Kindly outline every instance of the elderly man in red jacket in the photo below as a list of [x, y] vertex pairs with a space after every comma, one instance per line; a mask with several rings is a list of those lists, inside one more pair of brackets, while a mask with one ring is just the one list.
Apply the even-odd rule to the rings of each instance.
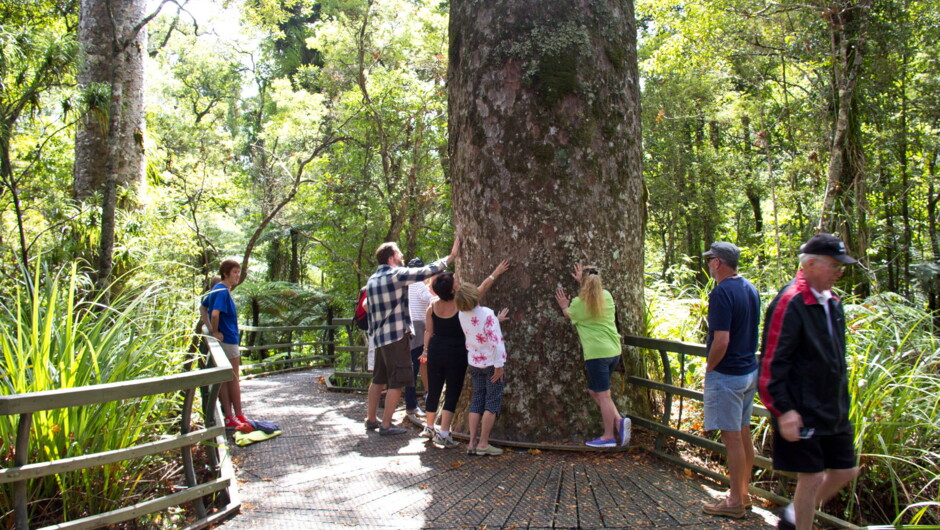
[[854, 444], [853, 426], [849, 419], [849, 399], [845, 353], [845, 320], [841, 301], [830, 290], [842, 274], [843, 267], [858, 262], [846, 254], [844, 243], [833, 235], [823, 233], [815, 236], [802, 246], [800, 257], [801, 268], [794, 279], [782, 289], [768, 308], [764, 325], [763, 344], [758, 388], [762, 402], [773, 414], [774, 437], [773, 464], [775, 469], [797, 473], [798, 480], [793, 502], [782, 511], [777, 528], [807, 530], [812, 528], [816, 507], [826, 502], [858, 474]]

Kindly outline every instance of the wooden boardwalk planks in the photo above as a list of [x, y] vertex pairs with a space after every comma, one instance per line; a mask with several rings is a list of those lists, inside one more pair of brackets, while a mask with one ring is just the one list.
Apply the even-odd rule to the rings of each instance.
[[585, 453], [509, 450], [501, 457], [467, 456], [464, 446], [441, 451], [417, 436], [417, 429], [403, 436], [382, 437], [363, 428], [364, 405], [362, 396], [326, 392], [316, 379], [325, 372], [315, 370], [277, 375], [243, 382], [243, 396], [249, 416], [280, 423], [284, 436], [233, 451], [238, 468], [244, 504], [242, 514], [224, 524], [228, 528], [488, 528], [739, 528], [743, 529], [772, 528], [776, 520], [752, 514], [740, 522], [702, 515], [701, 504], [712, 499], [704, 481], [687, 477], [680, 470], [642, 451], [629, 453]]

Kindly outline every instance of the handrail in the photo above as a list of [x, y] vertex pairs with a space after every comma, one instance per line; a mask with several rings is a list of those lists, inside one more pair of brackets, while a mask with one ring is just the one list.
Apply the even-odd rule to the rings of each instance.
[[[220, 414], [217, 399], [221, 384], [233, 379], [232, 366], [215, 338], [207, 337], [209, 367], [196, 372], [57, 390], [0, 396], [0, 415], [19, 415], [13, 467], [0, 469], [0, 484], [13, 483], [15, 529], [29, 530], [27, 488], [27, 480], [65, 472], [91, 468], [177, 449], [182, 451], [187, 489], [142, 503], [52, 526], [46, 528], [95, 528], [131, 519], [193, 500], [200, 520], [209, 524], [238, 511], [237, 492], [230, 463], [222, 464], [222, 477], [201, 485], [197, 483], [191, 450], [193, 445], [215, 439], [214, 445], [224, 456], [225, 446], [224, 429], [219, 422]], [[32, 464], [28, 463], [29, 439], [33, 413], [42, 411], [130, 399], [181, 391], [185, 393], [180, 436], [97, 453]], [[196, 388], [211, 386], [206, 409], [205, 428], [190, 433], [190, 419]], [[222, 511], [209, 515], [202, 502], [203, 495], [223, 490], [228, 493], [229, 503]], [[219, 471], [220, 456], [213, 448], [210, 452], [210, 464]]]
[[190, 389], [232, 380], [231, 365], [226, 358], [225, 362], [227, 366], [202, 370], [200, 372], [148, 378], [132, 381], [94, 385], [57, 390], [44, 391], [4, 396], [0, 397], [0, 415], [8, 415], [29, 413], [129, 399]]
[[[707, 357], [706, 345], [629, 335], [623, 335], [623, 344], [658, 351], [662, 363], [664, 383], [634, 376], [626, 378], [629, 383], [665, 393], [662, 419], [658, 421], [633, 415], [630, 416], [637, 425], [656, 432], [657, 436], [652, 452], [669, 461], [725, 484], [730, 482], [727, 477], [686, 461], [679, 457], [668, 453], [664, 449], [664, 441], [666, 436], [677, 438], [699, 447], [722, 454], [727, 454], [726, 447], [720, 442], [703, 438], [670, 426], [672, 400], [674, 396], [702, 401], [704, 396], [702, 392], [674, 385], [672, 381], [671, 366], [668, 353], [679, 353], [680, 371], [684, 375], [685, 365], [685, 355]], [[855, 525], [818, 510], [815, 516], [828, 524], [843, 528], [857, 529]], [[787, 502], [786, 498], [776, 493], [764, 490], [752, 485], [748, 491], [776, 503]], [[778, 477], [793, 478], [794, 474], [772, 470], [772, 462], [765, 457], [756, 454], [755, 463], [758, 467], [772, 471]], [[771, 417], [766, 408], [755, 404], [752, 411], [753, 416]]]
[[[238, 324], [241, 331], [261, 334], [269, 332], [283, 332], [326, 331], [325, 340], [280, 342], [273, 341], [269, 344], [255, 344], [242, 346], [238, 349], [242, 352], [252, 352], [270, 350], [288, 350], [287, 358], [270, 361], [259, 360], [259, 362], [242, 364], [242, 369], [250, 371], [260, 370], [264, 374], [267, 367], [303, 364], [318, 360], [322, 360], [332, 364], [335, 360], [336, 353], [352, 353], [350, 368], [365, 370], [367, 347], [355, 344], [355, 340], [360, 334], [353, 333], [354, 325], [352, 318], [337, 318], [328, 316], [325, 324], [288, 326], [279, 325], [275, 326], [255, 326], [247, 324]], [[290, 349], [303, 346], [326, 347], [324, 353], [318, 355], [302, 354], [302, 357], [292, 357]], [[347, 329], [348, 344], [343, 344], [336, 336], [336, 330]]]

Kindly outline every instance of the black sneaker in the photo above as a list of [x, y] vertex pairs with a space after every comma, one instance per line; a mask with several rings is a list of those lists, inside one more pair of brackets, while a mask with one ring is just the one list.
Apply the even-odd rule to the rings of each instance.
[[364, 425], [365, 425], [365, 429], [370, 431], [373, 430], [377, 429], [381, 427], [381, 423], [377, 421], [373, 422], [369, 420], [365, 420]]

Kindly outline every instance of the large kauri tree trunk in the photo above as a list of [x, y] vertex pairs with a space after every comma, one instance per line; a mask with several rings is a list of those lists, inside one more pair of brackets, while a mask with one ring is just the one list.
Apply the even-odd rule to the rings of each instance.
[[[77, 125], [74, 173], [74, 193], [77, 199], [86, 199], [95, 193], [105, 193], [108, 172], [107, 163], [113, 146], [109, 146], [109, 126], [116, 128], [111, 136], [118, 144], [116, 149], [118, 160], [113, 163], [115, 183], [118, 187], [142, 183], [144, 171], [144, 55], [146, 51], [146, 32], [133, 30], [145, 17], [146, 0], [81, 0], [79, 35], [83, 57], [78, 78], [80, 86], [87, 91], [96, 83], [108, 87], [112, 96], [110, 109], [91, 113]], [[114, 19], [112, 24], [109, 7]]]
[[[483, 301], [492, 308], [511, 307], [510, 320], [503, 325], [508, 353], [503, 411], [494, 431], [494, 438], [536, 441], [579, 441], [599, 434], [600, 415], [588, 393], [581, 349], [573, 326], [563, 318], [552, 296], [556, 286], [563, 285], [570, 295], [578, 289], [569, 274], [574, 262], [597, 264], [615, 300], [622, 333], [643, 333], [643, 248], [645, 213], [641, 167], [641, 135], [634, 10], [631, 0], [552, 2], [541, 0], [504, 0], [485, 2], [458, 0], [451, 3], [449, 77], [449, 145], [456, 230], [463, 242], [456, 268], [463, 281], [480, 282], [504, 256], [514, 264]], [[611, 385], [622, 412], [645, 412], [649, 405], [645, 393], [625, 385], [619, 374]], [[627, 373], [641, 375], [646, 371], [638, 351], [626, 351]], [[458, 412], [455, 428], [465, 428], [465, 418]]]

